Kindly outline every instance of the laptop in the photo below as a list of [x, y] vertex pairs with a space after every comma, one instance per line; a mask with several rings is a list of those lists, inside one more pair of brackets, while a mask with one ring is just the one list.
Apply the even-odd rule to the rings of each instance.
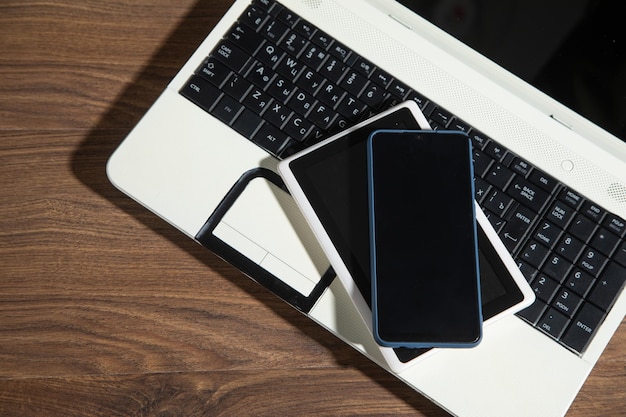
[[[476, 199], [535, 292], [537, 300], [527, 309], [485, 327], [483, 342], [475, 349], [443, 350], [394, 375], [450, 412], [462, 416], [563, 416], [626, 313], [626, 243], [626, 148], [623, 61], [621, 24], [607, 2], [552, 3], [544, 11], [527, 1], [506, 5], [466, 2], [417, 2], [382, 0], [280, 0], [237, 0], [198, 48], [108, 161], [107, 175], [118, 188], [189, 236], [213, 251], [383, 367], [385, 361], [344, 287], [336, 277], [296, 206], [285, 191], [276, 169], [277, 161], [404, 100], [416, 101], [432, 127], [467, 131], [473, 141]], [[512, 44], [517, 40], [527, 40], [530, 46]]]

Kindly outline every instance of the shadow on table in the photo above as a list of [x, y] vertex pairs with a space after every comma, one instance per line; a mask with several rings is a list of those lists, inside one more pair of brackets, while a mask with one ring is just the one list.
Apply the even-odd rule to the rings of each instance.
[[[127, 214], [136, 218], [153, 231], [164, 237], [195, 257], [209, 268], [222, 261], [215, 256], [115, 189], [106, 178], [105, 167], [107, 159], [148, 109], [178, 70], [184, 63], [224, 12], [224, 4], [215, 5], [210, 2], [198, 1], [174, 30], [134, 80], [129, 84], [83, 141], [73, 155], [72, 168], [74, 175], [83, 183], [98, 194], [110, 201]], [[434, 406], [426, 399], [348, 346], [311, 321], [265, 289], [233, 268], [229, 266], [220, 272], [228, 274], [228, 278], [249, 295], [263, 302], [278, 315], [333, 353], [340, 365], [357, 369], [400, 399], [421, 412], [436, 415], [448, 415], [442, 410], [431, 411]]]

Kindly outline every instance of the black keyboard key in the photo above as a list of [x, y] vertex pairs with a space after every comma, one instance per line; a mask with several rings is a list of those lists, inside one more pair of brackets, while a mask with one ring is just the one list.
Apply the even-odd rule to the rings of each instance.
[[254, 112], [260, 115], [270, 104], [272, 100], [271, 96], [270, 96], [261, 89], [253, 87], [242, 102], [248, 108]]
[[281, 41], [278, 45], [289, 53], [294, 56], [298, 56], [304, 50], [308, 43], [307, 38], [294, 31], [290, 31]]
[[612, 254], [615, 249], [620, 242], [620, 238], [614, 234], [603, 228], [598, 229], [590, 243], [590, 246], [598, 250], [607, 256]]
[[528, 177], [530, 181], [539, 186], [549, 193], [553, 193], [558, 185], [558, 181], [552, 177], [540, 170], [535, 168], [532, 171]]
[[248, 61], [250, 57], [248, 53], [237, 47], [229, 40], [223, 40], [216, 49], [213, 56], [225, 64], [235, 72], [240, 72]]
[[287, 134], [270, 124], [265, 123], [253, 137], [253, 142], [255, 143], [269, 152], [275, 155], [280, 155], [281, 151], [287, 147], [290, 140]]
[[296, 86], [285, 78], [281, 76], [277, 76], [276, 78], [273, 78], [269, 85], [266, 88], [266, 92], [283, 104], [287, 102], [289, 98], [294, 92], [296, 90]]
[[492, 157], [498, 161], [501, 161], [504, 157], [506, 153], [506, 148], [505, 148], [499, 144], [493, 141], [490, 141], [485, 148], [485, 152], [492, 156]]
[[527, 162], [523, 160], [518, 157], [514, 157], [512, 162], [509, 168], [518, 174], [519, 174], [524, 177], [526, 177], [530, 171], [531, 169], [531, 165]]
[[281, 61], [275, 67], [276, 71], [280, 74], [287, 78], [288, 80], [293, 82], [304, 69], [305, 71], [305, 65], [298, 61], [294, 58], [290, 56], [285, 55]]
[[233, 122], [235, 118], [244, 107], [236, 100], [227, 95], [223, 95], [216, 104], [211, 111], [211, 114], [219, 119], [223, 122], [229, 125]]
[[531, 286], [537, 298], [545, 303], [549, 303], [555, 294], [559, 287], [559, 283], [544, 275], [539, 274], [532, 283]]
[[320, 74], [328, 79], [333, 83], [338, 84], [344, 73], [348, 67], [339, 59], [331, 56], [322, 66], [320, 69]]
[[549, 199], [550, 195], [539, 187], [529, 181], [518, 175], [517, 175], [507, 188], [507, 193], [514, 198], [534, 211], [538, 213]]
[[601, 222], [606, 212], [605, 210], [600, 207], [589, 201], [585, 201], [581, 207], [580, 212], [591, 219], [597, 223]]
[[251, 111], [245, 108], [244, 110], [236, 119], [232, 125], [233, 128], [242, 135], [247, 138], [251, 138], [256, 130], [261, 126], [263, 122], [262, 118]]
[[383, 88], [387, 88], [390, 84], [392, 80], [392, 78], [390, 74], [386, 72], [379, 68], [375, 68], [373, 75], [370, 77], [371, 81], [383, 87]]
[[572, 321], [570, 326], [561, 339], [563, 343], [579, 353], [583, 353], [596, 331], [598, 327], [602, 322], [604, 318], [604, 312], [603, 312], [591, 304], [584, 304]]
[[334, 109], [338, 106], [346, 92], [332, 83], [327, 82], [323, 85], [319, 91], [316, 96], [319, 100], [330, 107]]
[[259, 33], [273, 43], [277, 43], [285, 34], [288, 30], [288, 27], [286, 25], [275, 19], [271, 19], [262, 27]]
[[250, 5], [244, 12], [240, 17], [239, 21], [247, 25], [256, 31], [259, 29], [268, 17], [265, 10], [261, 7], [254, 5]]
[[520, 254], [519, 258], [533, 266], [538, 268], [543, 262], [549, 254], [549, 249], [546, 247], [533, 240], [532, 239]]
[[597, 281], [588, 298], [589, 300], [604, 311], [608, 311], [620, 294], [626, 280], [626, 268], [612, 261], [601, 276]]
[[568, 234], [565, 234], [561, 239], [558, 244], [554, 249], [557, 254], [565, 258], [570, 262], [574, 262], [582, 250], [584, 246], [583, 242]]
[[623, 238], [626, 231], [626, 224], [623, 219], [613, 214], [608, 214], [604, 219], [601, 224], [606, 228], [610, 230], [614, 233]]
[[487, 173], [484, 177], [487, 181], [499, 189], [504, 190], [509, 182], [512, 180], [515, 174], [510, 170], [501, 164], [497, 163], [497, 164], [491, 166]]
[[535, 232], [534, 239], [535, 239], [550, 248], [554, 246], [562, 233], [562, 229], [547, 221], [543, 220], [539, 224]]
[[299, 16], [296, 14], [285, 8], [283, 8], [278, 15], [278, 19], [280, 20], [290, 27], [293, 27], [299, 20]]
[[324, 82], [324, 78], [319, 73], [315, 72], [310, 69], [305, 69], [298, 79], [298, 86], [305, 91], [311, 94], [316, 94], [320, 87]]
[[594, 249], [586, 249], [582, 254], [578, 262], [578, 266], [580, 267], [588, 273], [597, 278], [599, 274], [607, 260], [607, 257], [603, 255], [598, 251]]
[[589, 291], [591, 287], [595, 281], [594, 277], [583, 271], [579, 268], [574, 268], [570, 273], [568, 278], [565, 284], [565, 288], [575, 292], [581, 296], [581, 297], [585, 297]]
[[254, 56], [260, 61], [266, 64], [272, 68], [276, 67], [281, 60], [285, 53], [275, 45], [272, 43], [265, 43], [257, 52]]
[[280, 128], [284, 125], [286, 121], [290, 118], [293, 113], [287, 106], [279, 102], [275, 101], [270, 106], [265, 112], [263, 117], [268, 121], [274, 125]]
[[295, 92], [287, 104], [293, 110], [302, 115], [306, 115], [313, 107], [316, 101], [314, 97], [304, 91], [300, 90]]
[[556, 296], [553, 301], [552, 305], [555, 309], [563, 314], [567, 317], [571, 319], [576, 312], [578, 308], [581, 304], [583, 300], [582, 298], [573, 292], [567, 289], [562, 289]]
[[484, 149], [488, 142], [489, 142], [489, 138], [484, 134], [476, 129], [472, 128], [469, 133], [469, 135], [472, 141], [473, 147], [476, 149]]
[[322, 48], [326, 50], [329, 48], [333, 41], [333, 39], [328, 35], [324, 32], [319, 30], [318, 31], [314, 33], [313, 38], [312, 36], [311, 41], [322, 47]]
[[367, 78], [365, 76], [354, 70], [351, 70], [346, 73], [346, 75], [341, 82], [340, 86], [355, 97], [359, 95], [368, 82]]
[[380, 108], [384, 102], [387, 96], [386, 91], [380, 86], [374, 83], [370, 83], [365, 89], [361, 95], [360, 98], [365, 104], [372, 108], [376, 110]]
[[323, 130], [328, 130], [332, 124], [336, 117], [336, 113], [334, 110], [322, 103], [318, 103], [309, 115], [309, 119], [317, 126]]
[[236, 74], [232, 73], [223, 86], [222, 89], [225, 93], [232, 97], [236, 100], [241, 100], [246, 94], [252, 86], [251, 83], [246, 80], [242, 77]]
[[591, 219], [581, 214], [578, 214], [569, 226], [567, 231], [577, 238], [584, 242], [588, 242], [593, 233], [596, 228], [596, 223]]
[[352, 52], [351, 50], [341, 43], [337, 41], [335, 41], [328, 50], [334, 56], [338, 58], [343, 62], [347, 61], [347, 60], [350, 56]]
[[327, 52], [317, 45], [313, 44], [309, 44], [306, 49], [299, 58], [305, 65], [314, 70], [317, 70], [327, 58], [328, 54]]
[[549, 308], [542, 318], [537, 322], [537, 327], [553, 337], [557, 339], [561, 336], [569, 322], [568, 318], [555, 309], [553, 308]]
[[312, 38], [316, 31], [316, 30], [315, 26], [304, 20], [300, 19], [300, 21], [299, 19], [293, 29], [308, 39]]
[[584, 200], [584, 197], [578, 193], [568, 188], [561, 191], [560, 199], [570, 205], [571, 207], [576, 208], [580, 207]]
[[514, 252], [524, 236], [527, 232], [537, 216], [536, 213], [525, 207], [518, 204], [515, 209], [510, 211], [510, 213], [507, 217], [507, 223], [500, 234], [501, 239], [509, 251], [510, 252]]
[[399, 99], [403, 100], [407, 95], [409, 93], [410, 89], [407, 85], [401, 82], [397, 79], [393, 79], [391, 83], [387, 88], [388, 91], [393, 95]]
[[206, 111], [210, 111], [213, 106], [221, 94], [221, 92], [213, 85], [208, 81], [200, 76], [194, 75], [187, 82], [184, 87], [180, 90], [180, 94], [187, 98]]
[[487, 209], [499, 217], [503, 217], [506, 211], [513, 202], [512, 198], [509, 197], [505, 194], [497, 190], [493, 190], [487, 198], [483, 202], [483, 208]]
[[564, 229], [571, 220], [575, 214], [575, 210], [569, 206], [557, 200], [553, 205], [547, 214], [547, 219], [560, 228]]
[[355, 62], [353, 68], [365, 76], [369, 78], [373, 73], [376, 68], [372, 63], [366, 60], [362, 57], [358, 57]]
[[337, 110], [339, 114], [345, 116], [348, 120], [353, 121], [358, 120], [361, 115], [366, 109], [366, 105], [362, 102], [354, 97], [349, 95], [345, 95], [336, 110]]
[[199, 75], [208, 80], [213, 84], [219, 88], [229, 76], [231, 74], [231, 70], [226, 65], [212, 57], [209, 57], [197, 71]]
[[226, 36], [235, 43], [242, 49], [252, 55], [256, 52], [263, 43], [263, 39], [257, 34], [255, 30], [248, 26], [243, 24], [235, 24], [230, 31], [230, 33]]
[[309, 134], [313, 128], [313, 124], [303, 118], [302, 116], [296, 114], [291, 117], [283, 127], [283, 130], [292, 138], [299, 142], [303, 142], [306, 138], [307, 140]]
[[544, 265], [542, 268], [542, 272], [547, 275], [551, 277], [560, 283], [563, 283], [571, 266], [571, 262], [561, 256], [553, 253], [548, 256]]

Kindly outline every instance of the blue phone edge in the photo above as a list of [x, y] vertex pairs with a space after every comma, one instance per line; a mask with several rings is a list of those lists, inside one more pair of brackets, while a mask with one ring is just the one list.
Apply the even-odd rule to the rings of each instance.
[[[482, 301], [480, 283], [479, 256], [478, 249], [478, 234], [476, 220], [474, 221], [474, 243], [476, 261], [477, 291], [477, 299], [480, 306], [478, 319], [480, 323], [476, 340], [465, 343], [391, 342], [383, 339], [378, 333], [378, 321], [376, 276], [375, 235], [374, 189], [373, 184], [373, 138], [380, 133], [396, 133], [457, 134], [461, 133], [467, 136], [466, 132], [451, 130], [442, 131], [436, 130], [378, 129], [369, 134], [367, 142], [367, 165], [368, 187], [368, 202], [370, 237], [370, 261], [372, 322], [373, 336], [377, 344], [384, 347], [395, 348], [470, 348], [478, 346], [482, 340], [483, 334], [483, 326]], [[468, 135], [470, 162], [470, 176], [474, 178], [474, 169], [471, 159], [472, 143]], [[476, 219], [476, 205], [472, 203], [472, 217]], [[472, 194], [474, 196], [474, 183], [471, 181]]]

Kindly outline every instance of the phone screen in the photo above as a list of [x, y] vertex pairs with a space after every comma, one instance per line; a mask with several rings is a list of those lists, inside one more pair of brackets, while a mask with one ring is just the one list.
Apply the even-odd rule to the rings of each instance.
[[371, 135], [368, 144], [368, 170], [372, 287], [372, 308], [375, 336], [380, 344], [393, 347], [473, 346], [481, 340], [482, 327], [477, 232], [474, 209], [471, 146], [468, 136], [461, 132], [415, 131], [394, 131], [376, 131]]

